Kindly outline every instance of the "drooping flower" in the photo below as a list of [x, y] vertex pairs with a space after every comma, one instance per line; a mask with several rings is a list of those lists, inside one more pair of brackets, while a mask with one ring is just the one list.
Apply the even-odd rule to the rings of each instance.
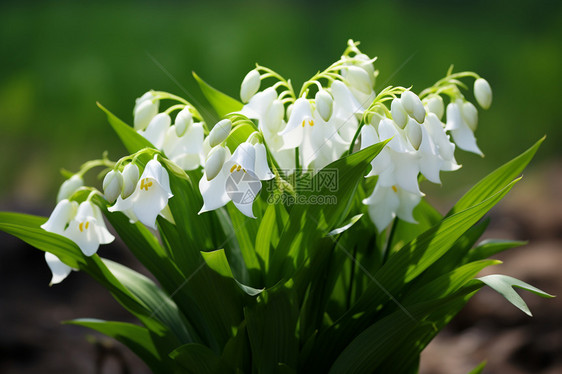
[[45, 251], [45, 260], [52, 274], [52, 277], [49, 285], [57, 284], [61, 282], [69, 275], [72, 270], [72, 268], [64, 263], [55, 255]]
[[162, 149], [166, 136], [171, 125], [171, 120], [170, 115], [164, 112], [156, 115], [151, 119], [148, 125], [145, 130], [140, 130], [137, 132], [146, 139], [153, 145], [158, 149]]
[[[177, 114], [175, 125], [168, 129], [162, 149], [169, 159], [185, 170], [193, 170], [197, 168], [201, 165], [201, 159], [204, 137], [204, 131], [203, 124], [199, 122], [186, 125], [183, 114], [180, 118], [180, 116], [183, 111]], [[183, 133], [177, 129], [177, 125], [186, 129], [181, 129]]]
[[477, 110], [471, 103], [462, 101], [460, 98], [447, 105], [447, 115], [446, 130], [450, 132], [456, 145], [463, 150], [483, 156], [482, 152], [477, 145], [475, 136], [473, 132], [476, 128], [478, 119], [477, 118]]
[[477, 78], [474, 83], [474, 95], [478, 103], [483, 109], [487, 109], [491, 106], [492, 100], [492, 92], [491, 88], [489, 84], [486, 80], [482, 78]]
[[139, 98], [137, 98], [133, 112], [134, 118], [134, 129], [138, 131], [141, 130], [145, 130], [154, 116], [158, 114], [159, 105], [159, 101], [156, 97], [153, 92], [149, 91]]
[[[227, 150], [211, 150], [205, 166], [206, 174], [200, 179], [199, 186], [204, 202], [199, 214], [208, 211], [217, 209], [225, 205], [230, 201], [245, 215], [251, 218], [255, 218], [252, 210], [253, 202], [261, 190], [261, 180], [270, 180], [274, 177], [267, 163], [267, 154], [265, 146], [260, 143], [252, 144], [248, 141], [239, 145], [231, 157]], [[216, 171], [221, 160], [225, 160], [218, 173]], [[212, 174], [207, 176], [207, 164]]]
[[122, 192], [123, 188], [123, 176], [120, 172], [115, 170], [110, 170], [105, 176], [103, 182], [103, 189], [105, 198], [112, 204]]
[[100, 209], [90, 201], [84, 201], [79, 206], [75, 217], [69, 222], [68, 226], [64, 231], [63, 235], [76, 243], [83, 253], [87, 256], [91, 256], [97, 252], [100, 244], [110, 244], [115, 238], [108, 231], [103, 219]]
[[363, 200], [363, 203], [368, 206], [369, 215], [380, 233], [392, 222], [395, 217], [411, 223], [416, 223], [413, 214], [413, 210], [421, 200], [421, 196], [417, 194], [406, 191], [398, 186], [384, 186], [378, 183], [373, 192], [369, 197]]
[[107, 209], [111, 212], [118, 211], [122, 212], [128, 216], [130, 220], [134, 222], [138, 220], [147, 226], [156, 229], [156, 219], [159, 214], [166, 214], [164, 211], [167, 206], [169, 200], [173, 195], [170, 189], [169, 176], [165, 168], [157, 161], [155, 156], [154, 160], [149, 161], [136, 185], [134, 192], [124, 200], [120, 195], [117, 200], [114, 206]]
[[242, 102], [247, 103], [258, 91], [261, 83], [260, 76], [259, 72], [255, 69], [249, 72], [245, 77], [241, 85], [240, 95]]

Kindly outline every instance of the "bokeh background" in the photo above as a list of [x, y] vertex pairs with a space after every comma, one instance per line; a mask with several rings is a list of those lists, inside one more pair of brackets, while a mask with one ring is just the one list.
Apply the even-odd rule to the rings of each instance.
[[[477, 138], [486, 158], [459, 152], [457, 159], [464, 165], [461, 171], [443, 177], [443, 186], [424, 186], [431, 200], [444, 210], [472, 183], [523, 150], [547, 133], [548, 137], [521, 184], [492, 214], [491, 234], [497, 237], [531, 240], [533, 244], [507, 255], [501, 272], [520, 277], [552, 293], [562, 293], [562, 282], [557, 268], [562, 264], [561, 250], [562, 138], [561, 108], [562, 88], [562, 2], [556, 0], [524, 1], [346, 1], [232, 1], [185, 2], [169, 1], [105, 1], [87, 2], [22, 1], [0, 2], [0, 209], [47, 215], [53, 207], [57, 188], [63, 180], [60, 167], [75, 171], [83, 161], [100, 157], [105, 149], [114, 160], [126, 154], [95, 102], [100, 102], [130, 124], [134, 99], [149, 89], [165, 90], [204, 102], [190, 74], [193, 70], [215, 87], [237, 97], [242, 78], [258, 62], [277, 71], [298, 85], [340, 57], [349, 37], [362, 42], [360, 48], [370, 56], [379, 56], [377, 90], [391, 84], [409, 86], [417, 93], [443, 76], [451, 63], [457, 71], [474, 70], [490, 82], [495, 95], [491, 110], [481, 112]], [[0, 259], [0, 373], [55, 372], [93, 372], [98, 358], [111, 357], [103, 372], [119, 372], [122, 359], [133, 373], [145, 370], [128, 352], [96, 336], [87, 338], [85, 329], [57, 325], [60, 320], [81, 317], [124, 319], [129, 317], [83, 274], [74, 274], [64, 284], [48, 289], [49, 272], [40, 253], [3, 234]], [[527, 318], [494, 295], [482, 291], [422, 359], [423, 373], [465, 373], [486, 357], [489, 361], [487, 373], [553, 373], [562, 371], [561, 302], [526, 298], [537, 313], [534, 319]], [[132, 261], [117, 245], [102, 249], [102, 255]]]

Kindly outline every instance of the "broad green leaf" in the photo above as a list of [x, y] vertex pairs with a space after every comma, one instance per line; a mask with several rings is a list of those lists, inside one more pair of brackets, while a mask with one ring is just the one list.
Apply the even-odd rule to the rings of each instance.
[[202, 256], [209, 267], [220, 275], [224, 277], [230, 278], [234, 280], [242, 290], [250, 296], [256, 296], [264, 290], [251, 287], [245, 285], [236, 279], [232, 271], [225, 254], [224, 249], [220, 249], [210, 252], [201, 252]]
[[230, 151], [233, 153], [240, 144], [246, 141], [251, 134], [257, 130], [255, 128], [247, 124], [242, 125], [238, 126], [233, 130], [231, 132], [226, 141], [226, 143]]
[[296, 333], [298, 314], [298, 306], [296, 302], [295, 292], [288, 286], [278, 286], [270, 290], [265, 291], [258, 299], [257, 303], [245, 308], [246, 325], [252, 352], [253, 369], [261, 373], [276, 373], [279, 365], [284, 364], [292, 368], [296, 368], [298, 351], [298, 341], [296, 337]]
[[107, 259], [102, 260], [115, 276], [134, 296], [138, 298], [151, 313], [156, 318], [170, 329], [178, 339], [181, 344], [195, 342], [188, 328], [194, 331], [182, 315], [174, 301], [166, 294], [152, 281], [143, 275], [125, 266]]
[[237, 100], [219, 91], [211, 86], [202, 79], [193, 71], [193, 76], [197, 82], [201, 90], [206, 98], [217, 113], [219, 117], [223, 117], [227, 114], [242, 110], [243, 104]]
[[545, 138], [544, 136], [526, 151], [512, 160], [497, 169], [484, 178], [470, 189], [455, 205], [447, 214], [448, 216], [466, 209], [475, 204], [475, 202], [484, 200], [498, 192], [505, 185], [505, 181], [514, 179], [519, 175], [531, 160]]
[[147, 364], [154, 373], [169, 373], [175, 366], [172, 361], [166, 356], [161, 356], [150, 333], [146, 328], [128, 323], [120, 322], [107, 321], [96, 319], [75, 319], [64, 323], [82, 326], [92, 329], [117, 340], [125, 345]]
[[505, 297], [508, 301], [528, 315], [532, 317], [532, 314], [525, 302], [517, 293], [514, 289], [514, 287], [520, 288], [531, 292], [542, 297], [551, 298], [554, 296], [515, 278], [509, 276], [497, 274], [486, 276], [477, 279], [479, 280], [493, 289]]
[[521, 246], [528, 243], [525, 241], [516, 241], [496, 239], [489, 239], [483, 241], [469, 252], [465, 260], [466, 262], [473, 261], [488, 258], [496, 254], [509, 249]]
[[185, 344], [171, 352], [170, 356], [175, 362], [183, 367], [188, 373], [199, 374], [220, 374], [235, 373], [232, 369], [228, 367], [221, 357], [205, 346], [200, 344]]
[[346, 224], [341, 227], [334, 229], [327, 234], [330, 236], [335, 236], [340, 234], [346, 231], [350, 228], [358, 221], [363, 217], [363, 214], [358, 214], [354, 216], [353, 216]]
[[132, 127], [128, 125], [117, 117], [98, 102], [98, 107], [106, 113], [108, 121], [118, 136], [129, 153], [134, 153], [144, 148], [155, 148], [150, 142], [141, 135], [136, 132]]

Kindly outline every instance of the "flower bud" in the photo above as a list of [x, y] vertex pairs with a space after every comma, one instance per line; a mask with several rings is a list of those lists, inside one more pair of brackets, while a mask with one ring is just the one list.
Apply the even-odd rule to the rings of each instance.
[[357, 66], [345, 66], [345, 72], [344, 76], [348, 83], [355, 88], [364, 93], [368, 95], [372, 92], [371, 79], [368, 74], [365, 70]]
[[139, 132], [143, 137], [149, 141], [152, 145], [158, 149], [162, 149], [168, 129], [169, 129], [171, 124], [171, 120], [170, 115], [164, 112], [160, 113], [153, 117], [145, 131]]
[[261, 82], [260, 75], [258, 71], [254, 69], [249, 72], [245, 77], [241, 85], [240, 96], [243, 102], [246, 103], [256, 94], [259, 89]]
[[421, 144], [422, 138], [422, 134], [421, 125], [416, 121], [418, 120], [414, 121], [410, 120], [405, 128], [405, 131], [408, 139], [412, 145], [416, 150], [418, 150]]
[[180, 137], [184, 135], [186, 131], [190, 128], [193, 122], [192, 116], [188, 108], [186, 107], [178, 113], [175, 119], [174, 124], [175, 131], [177, 136]]
[[121, 195], [122, 198], [125, 199], [131, 195], [134, 191], [138, 182], [139, 178], [139, 169], [137, 165], [130, 163], [125, 166], [122, 172], [123, 181], [123, 185]]
[[461, 113], [463, 119], [468, 126], [473, 132], [476, 130], [478, 121], [478, 112], [475, 106], [471, 103], [467, 101], [463, 103]]
[[229, 136], [232, 126], [232, 122], [228, 119], [223, 119], [216, 124], [211, 130], [208, 136], [209, 138], [209, 144], [212, 148], [223, 142]]
[[421, 101], [417, 95], [410, 91], [404, 91], [401, 96], [401, 101], [404, 108], [407, 113], [413, 118], [420, 123], [423, 123], [425, 118], [425, 110]]
[[76, 190], [84, 185], [83, 179], [80, 175], [76, 174], [70, 178], [63, 182], [58, 192], [57, 199], [57, 203], [64, 199], [68, 199]]
[[444, 112], [444, 105], [442, 97], [439, 95], [432, 95], [428, 100], [427, 98], [426, 104], [428, 111], [435, 114], [439, 119], [442, 119]]
[[316, 94], [315, 99], [316, 104], [316, 108], [318, 112], [324, 121], [328, 121], [332, 115], [333, 107], [333, 99], [331, 95], [327, 91], [323, 90], [319, 90]]
[[491, 106], [492, 100], [492, 92], [491, 88], [489, 84], [486, 80], [482, 78], [478, 78], [474, 83], [474, 94], [476, 99], [478, 103], [483, 109], [487, 109]]
[[113, 203], [121, 193], [123, 188], [123, 175], [117, 171], [112, 170], [105, 175], [103, 182], [103, 189], [105, 198], [111, 203]]
[[211, 180], [217, 176], [221, 170], [226, 160], [227, 153], [225, 147], [216, 147], [211, 150], [207, 159], [205, 163], [205, 173], [207, 180]]
[[393, 121], [401, 128], [403, 129], [406, 125], [408, 121], [408, 117], [406, 112], [402, 104], [401, 99], [396, 98], [392, 100], [391, 107], [391, 112]]
[[[157, 100], [153, 102], [153, 99], [147, 99], [140, 102], [135, 106], [134, 113], [134, 129], [137, 131], [146, 129], [152, 118], [158, 114], [159, 103]], [[142, 96], [145, 97], [148, 93]]]

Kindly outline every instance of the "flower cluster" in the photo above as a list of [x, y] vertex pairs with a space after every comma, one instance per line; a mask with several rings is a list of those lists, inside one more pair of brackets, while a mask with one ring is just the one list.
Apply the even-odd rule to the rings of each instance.
[[[193, 105], [183, 98], [162, 91], [149, 91], [136, 100], [134, 111], [134, 131], [148, 141], [152, 148], [138, 152], [158, 155], [145, 165], [141, 176], [136, 154], [110, 164], [103, 182], [104, 197], [112, 205], [107, 209], [111, 212], [122, 212], [133, 222], [139, 221], [149, 227], [156, 229], [156, 217], [160, 215], [173, 222], [167, 203], [172, 196], [167, 170], [158, 162], [158, 157], [166, 158], [196, 178], [203, 201], [199, 214], [218, 209], [230, 202], [247, 217], [255, 218], [252, 204], [262, 189], [262, 182], [271, 180], [282, 191], [298, 194], [298, 187], [290, 183], [290, 176], [314, 175], [334, 161], [380, 142], [387, 142], [384, 148], [374, 159], [366, 178], [376, 178], [374, 189], [362, 200], [378, 232], [385, 230], [395, 218], [415, 223], [413, 211], [424, 195], [419, 186], [420, 176], [434, 183], [440, 183], [440, 172], [460, 169], [455, 159], [455, 147], [481, 155], [474, 134], [478, 120], [478, 110], [462, 94], [462, 78], [474, 78], [474, 98], [484, 110], [491, 105], [492, 95], [489, 83], [472, 72], [453, 73], [449, 71], [445, 77], [418, 94], [411, 89], [400, 87], [387, 87], [376, 93], [375, 85], [378, 72], [373, 65], [376, 60], [361, 52], [355, 42], [349, 40], [347, 48], [340, 59], [305, 82], [298, 92], [294, 89], [291, 82], [269, 68], [258, 65], [244, 77], [240, 90], [241, 102], [228, 98], [238, 105], [211, 126]], [[93, 254], [100, 243], [104, 244], [109, 240], [98, 209], [87, 200], [88, 210], [79, 207], [77, 214], [70, 214], [75, 203], [68, 200], [74, 191], [83, 185], [82, 172], [65, 181], [57, 198], [61, 202], [44, 228], [67, 237], [76, 242], [87, 256]], [[105, 234], [84, 236], [89, 226]], [[55, 227], [51, 222], [55, 218], [65, 225]], [[172, 101], [163, 111], [163, 103]]]

